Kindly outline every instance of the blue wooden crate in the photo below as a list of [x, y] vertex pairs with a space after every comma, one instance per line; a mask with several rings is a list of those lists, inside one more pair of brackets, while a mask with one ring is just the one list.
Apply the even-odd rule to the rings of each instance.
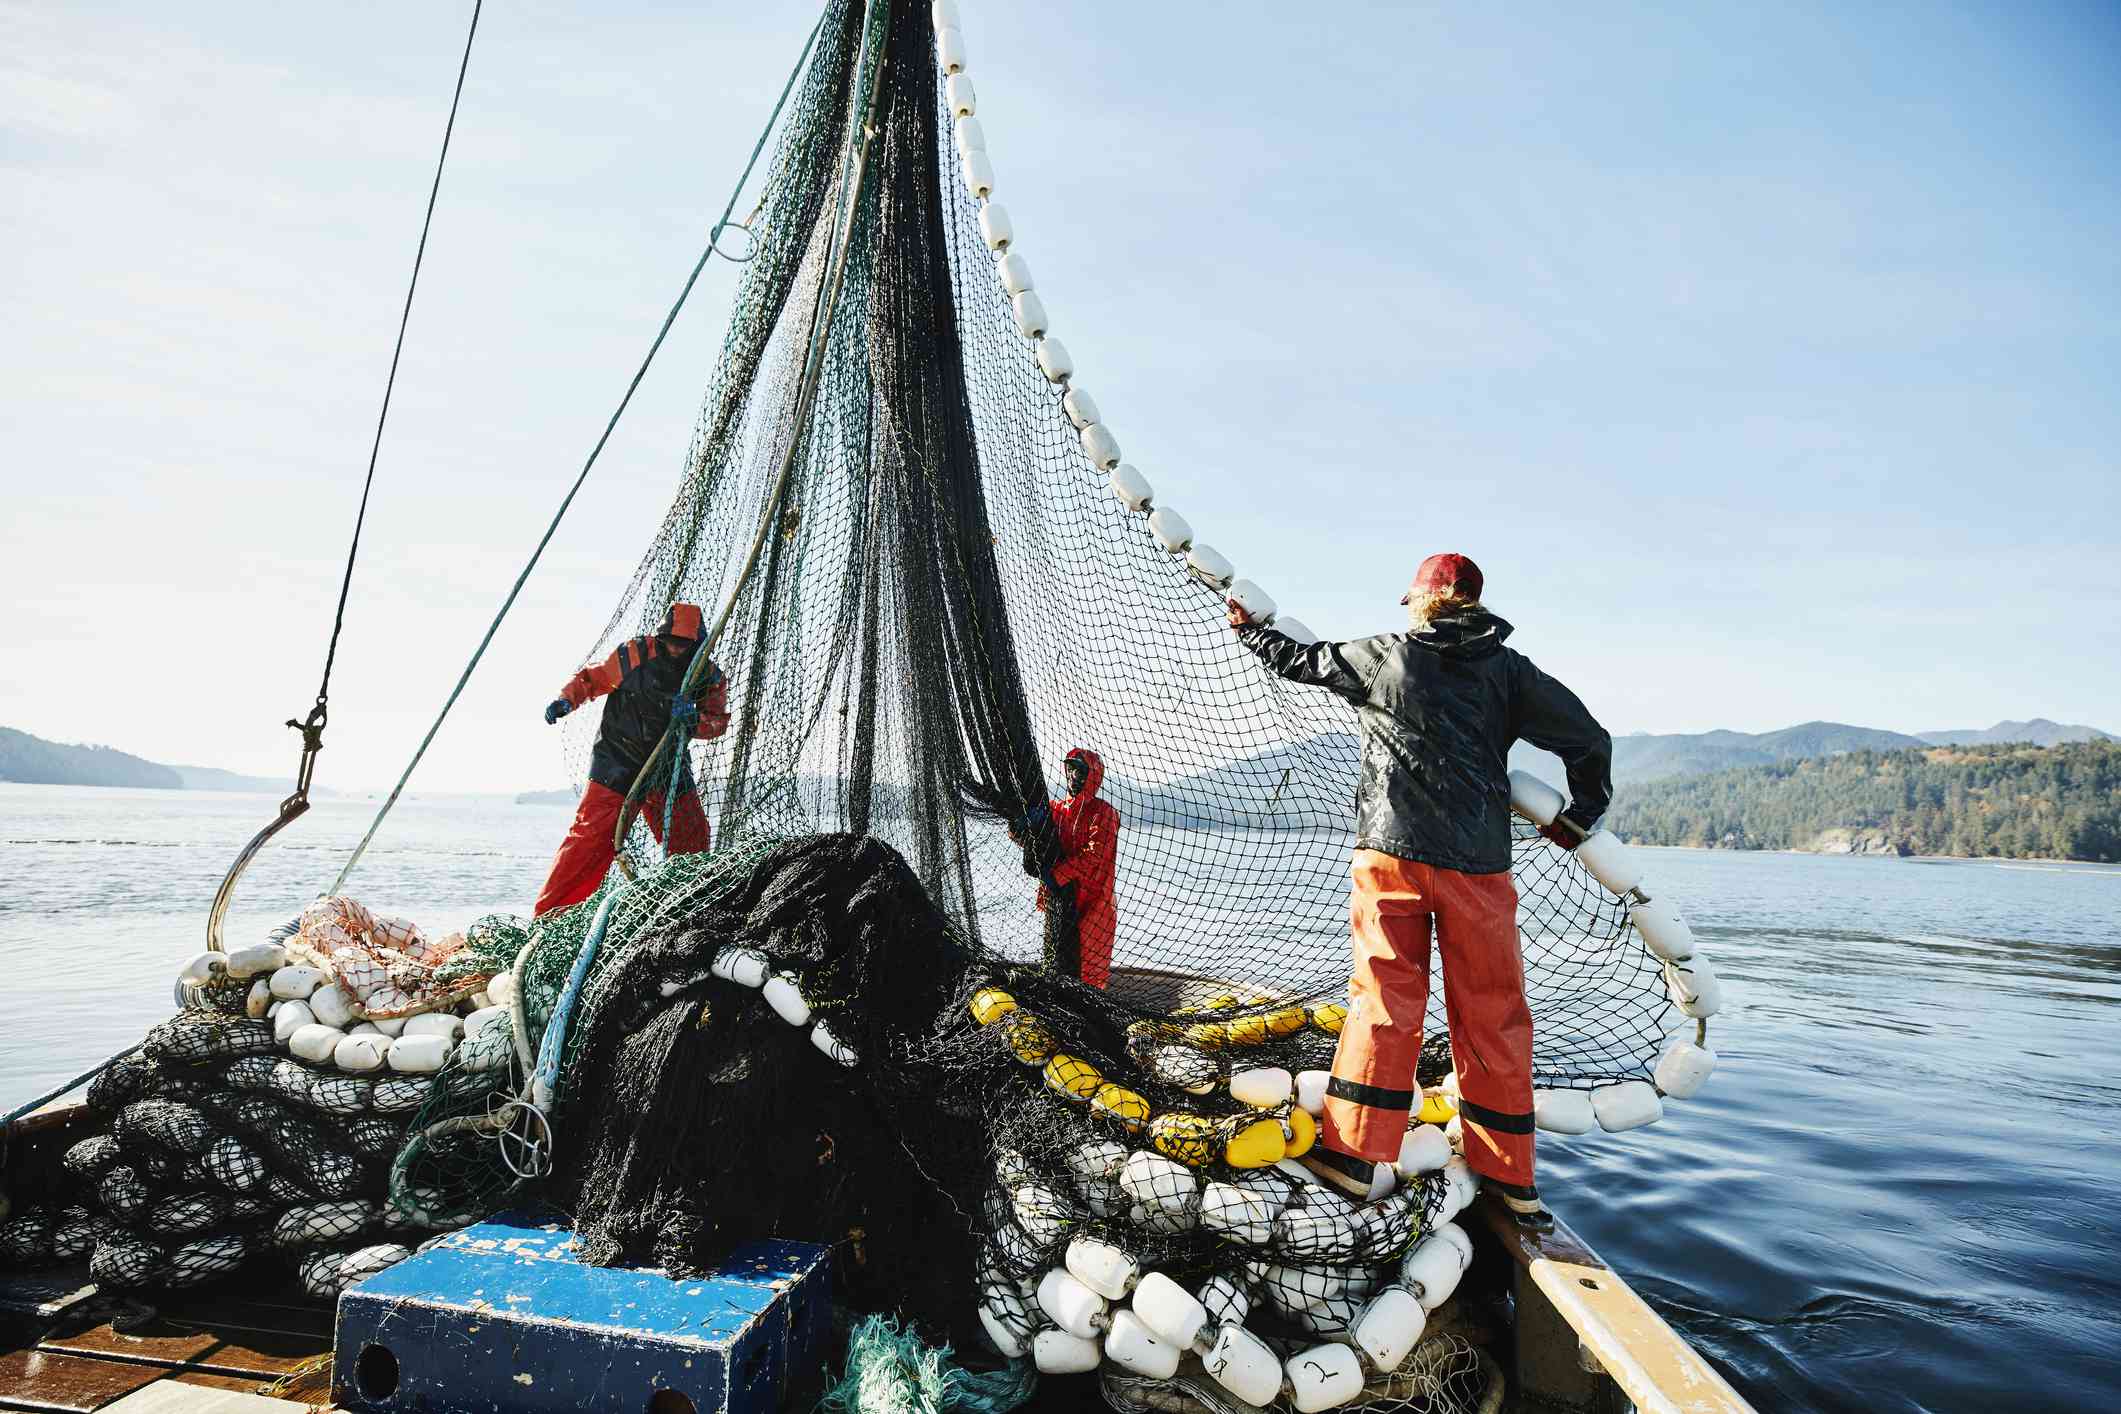
[[579, 1261], [565, 1220], [514, 1212], [463, 1230], [343, 1293], [338, 1304], [332, 1397], [342, 1408], [388, 1414], [404, 1411], [625, 1411], [629, 1414], [760, 1414], [778, 1408], [787, 1389], [816, 1373], [829, 1329], [829, 1254], [823, 1246], [772, 1240], [743, 1244], [715, 1273], [683, 1281], [653, 1270], [598, 1268]]

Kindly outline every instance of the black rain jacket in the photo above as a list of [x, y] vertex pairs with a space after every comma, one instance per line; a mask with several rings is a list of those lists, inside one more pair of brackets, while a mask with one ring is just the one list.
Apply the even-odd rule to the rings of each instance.
[[1356, 706], [1361, 724], [1362, 755], [1357, 797], [1357, 847], [1474, 874], [1504, 872], [1512, 865], [1507, 754], [1518, 738], [1562, 758], [1572, 796], [1568, 817], [1588, 830], [1610, 805], [1611, 738], [1572, 692], [1504, 643], [1513, 626], [1482, 608], [1435, 620], [1419, 633], [1393, 633], [1339, 643], [1300, 644], [1267, 626], [1252, 624], [1239, 629], [1240, 640], [1277, 675], [1294, 682], [1325, 687]]

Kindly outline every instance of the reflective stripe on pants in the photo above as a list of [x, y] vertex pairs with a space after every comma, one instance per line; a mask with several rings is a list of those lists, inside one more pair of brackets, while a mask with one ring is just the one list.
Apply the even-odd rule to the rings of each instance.
[[1441, 956], [1447, 1014], [1461, 1093], [1465, 1157], [1473, 1171], [1510, 1185], [1533, 1183], [1532, 1086], [1532, 1023], [1525, 997], [1516, 920], [1516, 893], [1510, 873], [1468, 874], [1359, 849], [1353, 859], [1351, 1000], [1337, 1048], [1325, 1105], [1323, 1142], [1338, 1151], [1385, 1163], [1397, 1158], [1418, 1093], [1415, 1071], [1423, 1037], [1432, 921]]

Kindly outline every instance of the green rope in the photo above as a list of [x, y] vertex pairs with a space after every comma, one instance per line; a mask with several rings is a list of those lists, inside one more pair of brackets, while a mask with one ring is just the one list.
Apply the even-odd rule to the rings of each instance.
[[902, 1327], [889, 1316], [873, 1315], [860, 1322], [849, 1335], [846, 1369], [837, 1383], [823, 1396], [818, 1407], [829, 1414], [1006, 1414], [1027, 1402], [1037, 1387], [1037, 1371], [1030, 1359], [1020, 1359], [997, 1371], [976, 1374], [954, 1363], [950, 1345], [929, 1347], [909, 1325]]
[[723, 231], [732, 224], [729, 219], [808, 59], [825, 20], [822, 15], [812, 30], [720, 218], [710, 232], [709, 239], [597, 441], [427, 732], [372, 822], [332, 885], [331, 893], [340, 892], [403, 791], [471, 677], [616, 428], [710, 258], [721, 253], [716, 245]]

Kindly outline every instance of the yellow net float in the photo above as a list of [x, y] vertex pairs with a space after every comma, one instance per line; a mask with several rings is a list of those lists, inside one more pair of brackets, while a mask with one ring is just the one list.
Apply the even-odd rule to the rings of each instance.
[[1439, 1091], [1424, 1093], [1417, 1118], [1421, 1123], [1442, 1125], [1457, 1115], [1457, 1109], [1448, 1096]]
[[1006, 1015], [1017, 1010], [1017, 1003], [1010, 994], [997, 988], [987, 987], [975, 991], [969, 1001], [968, 1008], [972, 1017], [978, 1025], [984, 1027], [994, 1023]]
[[1002, 1024], [1004, 1034], [1013, 1052], [1020, 1061], [1028, 1065], [1044, 1065], [1053, 1055], [1059, 1043], [1050, 1028], [1035, 1017], [1019, 1010], [1007, 1014]]
[[1317, 1137], [1316, 1121], [1308, 1112], [1300, 1108], [1292, 1108], [1288, 1116], [1282, 1122], [1285, 1133], [1286, 1152], [1283, 1157], [1292, 1159], [1301, 1157], [1311, 1149]]
[[1090, 1098], [1090, 1106], [1093, 1113], [1117, 1122], [1130, 1131], [1138, 1131], [1148, 1122], [1150, 1114], [1148, 1102], [1140, 1094], [1114, 1083], [1107, 1082], [1098, 1086]]
[[1186, 1026], [1181, 1033], [1182, 1040], [1204, 1050], [1221, 1049], [1232, 1042], [1232, 1025], [1219, 1022], [1206, 1022]]
[[1288, 1006], [1267, 1013], [1263, 1018], [1269, 1038], [1281, 1038], [1294, 1034], [1306, 1025], [1308, 1018], [1305, 1008], [1298, 1006]]
[[1315, 1005], [1309, 1009], [1309, 1020], [1311, 1025], [1328, 1034], [1337, 1035], [1341, 1032], [1348, 1010], [1346, 1005], [1338, 1002]]
[[1250, 1121], [1240, 1126], [1229, 1137], [1224, 1147], [1223, 1158], [1232, 1168], [1255, 1169], [1271, 1166], [1287, 1156], [1287, 1144], [1281, 1120], [1269, 1118]]
[[1233, 1019], [1226, 1024], [1228, 1044], [1235, 1046], [1252, 1046], [1264, 1043], [1269, 1037], [1267, 1017], [1263, 1015], [1251, 1015]]
[[1203, 1167], [1217, 1157], [1219, 1148], [1214, 1122], [1201, 1115], [1178, 1111], [1157, 1114], [1149, 1123], [1149, 1138], [1152, 1148], [1167, 1157], [1192, 1167]]
[[1056, 1093], [1070, 1099], [1084, 1101], [1091, 1100], [1105, 1083], [1100, 1072], [1086, 1060], [1056, 1052], [1045, 1064], [1043, 1075], [1046, 1086]]

